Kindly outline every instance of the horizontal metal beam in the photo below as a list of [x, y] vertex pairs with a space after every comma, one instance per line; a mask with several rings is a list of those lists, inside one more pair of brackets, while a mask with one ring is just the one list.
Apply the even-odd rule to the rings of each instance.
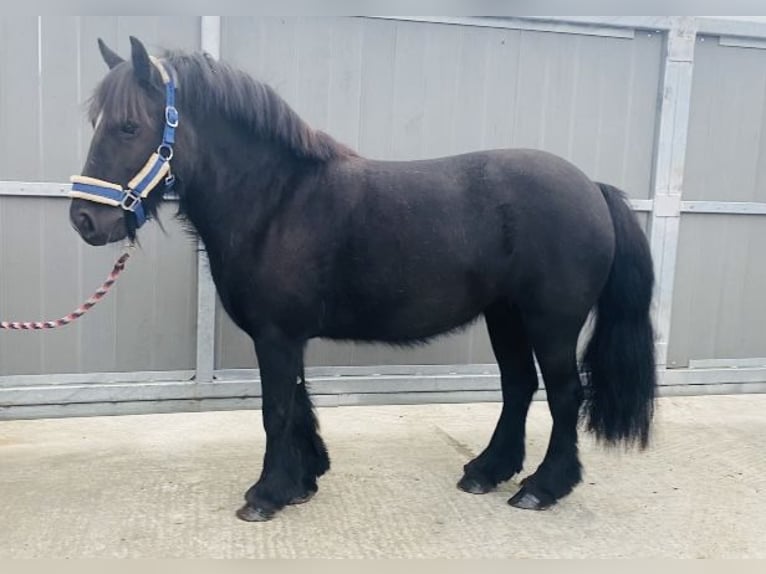
[[35, 182], [13, 181], [0, 181], [0, 196], [22, 196], [45, 197], [66, 197], [71, 188], [71, 184], [50, 182]]
[[729, 36], [719, 36], [719, 45], [725, 47], [760, 49], [766, 49], [766, 39], [760, 38], [737, 37]]
[[688, 200], [690, 201], [681, 201], [681, 213], [727, 214], [760, 215], [766, 215], [766, 203], [758, 202], [708, 201]]
[[561, 33], [630, 39], [634, 38], [634, 26], [609, 25], [596, 22], [581, 22], [550, 18], [494, 17], [459, 16], [455, 17], [445, 16], [372, 16], [367, 18], [465, 26]]
[[[70, 189], [70, 184], [60, 183], [38, 182], [12, 181], [0, 181], [0, 196], [46, 197], [66, 197]], [[644, 212], [648, 212], [652, 210], [653, 202], [651, 199], [636, 199], [630, 201], [634, 210]], [[177, 196], [169, 194], [164, 198], [167, 200], [177, 200]]]
[[[5, 420], [127, 415], [162, 413], [219, 411], [260, 409], [262, 404], [260, 397], [235, 397], [219, 399], [187, 399], [160, 401], [78, 403], [55, 405], [32, 405], [7, 408], [0, 406], [0, 421]], [[312, 394], [312, 403], [318, 407], [335, 407], [346, 406], [408, 404], [435, 404], [497, 402], [501, 401], [501, 393], [497, 391], [461, 391], [452, 393], [412, 393], [405, 396], [393, 397], [389, 394], [345, 395], [324, 395]], [[544, 397], [535, 396], [536, 401]]]
[[749, 38], [766, 38], [766, 22], [741, 19], [733, 19], [710, 16], [696, 18], [698, 34], [727, 36], [731, 36]]
[[654, 201], [651, 199], [631, 199], [630, 203], [633, 210], [639, 212], [651, 212], [654, 207]]
[[[306, 368], [306, 377], [312, 385], [322, 385], [324, 392], [372, 392], [384, 387], [389, 391], [404, 392], [411, 390], [455, 390], [465, 383], [473, 390], [499, 388], [499, 369], [495, 363], [481, 364], [399, 365], [310, 367]], [[85, 389], [103, 386], [115, 389], [119, 387], [131, 387], [186, 383], [194, 384], [194, 370], [109, 372], [76, 374], [12, 375], [0, 376], [0, 389], [51, 389], [56, 388]], [[722, 359], [695, 360], [689, 369], [670, 369], [661, 373], [662, 384], [695, 384], [696, 377], [705, 377], [704, 382], [747, 382], [766, 380], [766, 358]], [[214, 372], [215, 380], [207, 384], [239, 392], [241, 385], [258, 385], [260, 377], [258, 369], [219, 369]]]
[[[325, 367], [307, 370], [307, 379], [312, 386], [324, 393], [333, 392], [352, 393], [378, 392], [384, 389], [388, 392], [431, 391], [450, 391], [462, 389], [473, 390], [486, 390], [499, 389], [499, 375], [496, 365], [491, 364], [471, 365], [408, 365], [377, 367], [350, 367], [358, 371], [345, 373], [339, 368], [332, 368], [338, 374], [325, 373]], [[729, 383], [766, 382], [766, 366], [760, 367], [694, 369], [690, 368], [660, 370], [658, 383], [662, 386]], [[250, 382], [259, 384], [259, 375], [256, 369], [216, 371], [216, 378], [219, 383], [237, 383]]]
[[172, 381], [187, 381], [192, 379], [194, 375], [194, 370], [176, 370], [174, 371], [142, 371], [120, 372], [106, 372], [75, 374], [10, 375], [0, 376], [0, 389], [12, 387], [40, 387], [60, 385], [91, 385], [95, 384], [104, 385], [128, 383], [138, 383]]
[[[211, 383], [184, 380], [178, 381], [160, 381], [99, 384], [64, 384], [45, 386], [25, 386], [0, 388], [0, 405], [5, 407], [40, 404], [63, 404], [68, 403], [157, 401], [187, 399], [212, 399], [261, 396], [261, 386], [258, 378], [225, 381], [217, 380]], [[414, 377], [402, 376], [376, 377], [330, 377], [322, 379], [308, 379], [312, 393], [323, 395], [422, 393], [474, 391], [500, 391], [499, 377], [495, 375], [475, 376], [463, 375]]]
[[[496, 363], [486, 364], [457, 364], [415, 365], [411, 364], [397, 365], [389, 365], [327, 366], [309, 367], [305, 369], [307, 379], [323, 379], [327, 378], [360, 377], [372, 378], [384, 376], [395, 376], [416, 377], [420, 376], [489, 375], [499, 375], [499, 370]], [[255, 369], [219, 369], [215, 371], [216, 380], [222, 381], [255, 380], [259, 379], [259, 371]]]
[[689, 359], [689, 369], [733, 368], [751, 368], [755, 367], [766, 368], [766, 357], [759, 358], [723, 359]]
[[[231, 397], [216, 399], [198, 399], [194, 398], [158, 401], [135, 401], [34, 405], [7, 407], [0, 406], [0, 420], [101, 416], [160, 413], [220, 411], [227, 410], [252, 410], [261, 408], [261, 399], [257, 397]], [[490, 391], [469, 391], [413, 393], [391, 395], [387, 393], [347, 394], [324, 395], [312, 392], [313, 403], [319, 407], [332, 407], [356, 405], [431, 404], [498, 402], [502, 399], [498, 390]], [[659, 391], [659, 396], [698, 396], [740, 393], [766, 393], [766, 382], [751, 383], [686, 385], [662, 386]], [[545, 393], [541, 391], [535, 394], [534, 400], [545, 400]]]
[[[149, 403], [157, 401], [256, 398], [261, 396], [260, 381], [256, 370], [219, 372], [215, 381], [208, 383], [190, 380], [186, 371], [184, 379], [135, 381], [83, 382], [52, 383], [41, 385], [20, 385], [0, 387], [0, 408], [20, 407], [38, 405], [80, 404], [110, 402], [140, 402]], [[410, 396], [433, 396], [440, 393], [477, 393], [498, 392], [500, 388], [499, 375], [488, 365], [474, 365], [472, 373], [466, 364], [459, 372], [449, 373], [446, 366], [419, 366], [406, 373], [407, 366], [399, 367], [400, 374], [375, 374], [371, 367], [366, 375], [361, 373], [336, 376], [315, 376], [310, 371], [307, 376], [312, 395], [355, 396], [362, 405], [364, 395], [389, 396], [392, 402], [407, 401]], [[766, 367], [745, 368], [691, 369], [666, 370], [660, 372], [660, 387], [680, 386], [691, 387], [703, 385], [733, 385], [732, 393], [743, 384], [766, 383]]]
[[[628, 32], [632, 35], [634, 30], [666, 32], [672, 28], [673, 20], [671, 16], [527, 16], [505, 17], [441, 17], [421, 16], [417, 17], [379, 16], [385, 18], [442, 23], [449, 23], [473, 26], [487, 26], [605, 36], [624, 37], [623, 33]], [[766, 21], [748, 20], [746, 16], [740, 19], [711, 16], [688, 17], [695, 25], [699, 34], [723, 36], [722, 45], [749, 48], [762, 48], [762, 43], [758, 40], [766, 38]]]
[[668, 369], [660, 372], [660, 386], [687, 386], [691, 387], [702, 385], [735, 385], [749, 383], [766, 383], [766, 367], [744, 367], [742, 368], [718, 368], [702, 369], [696, 368]]
[[[46, 182], [0, 181], [0, 196], [41, 197], [67, 197], [71, 185], [64, 183]], [[751, 214], [761, 215], [766, 214], [766, 203], [757, 202], [705, 201], [681, 201], [681, 212], [710, 213]], [[633, 209], [639, 212], [650, 212], [654, 209], [655, 201], [651, 199], [631, 199], [630, 202]], [[170, 194], [164, 199], [171, 200], [177, 200], [177, 196]]]
[[[638, 30], [668, 31], [672, 27], [673, 21], [671, 16], [544, 16], [540, 17], [532, 16], [524, 16], [523, 20], [565, 23], [572, 25], [589, 26], [593, 25], [617, 28], [627, 28]], [[740, 17], [698, 16], [691, 18], [695, 24], [699, 34], [743, 38], [766, 38], [766, 20], [753, 20], [746, 16]]]
[[[72, 185], [68, 183], [52, 182], [5, 181], [0, 181], [0, 196], [42, 197], [48, 197], [67, 198]], [[177, 194], [169, 193], [164, 196], [165, 200], [173, 201], [178, 199]]]
[[601, 26], [607, 28], [619, 28], [637, 30], [662, 31], [668, 31], [672, 26], [672, 20], [670, 16], [524, 16], [523, 19], [532, 21], [545, 22], [565, 23], [582, 27], [597, 26]]

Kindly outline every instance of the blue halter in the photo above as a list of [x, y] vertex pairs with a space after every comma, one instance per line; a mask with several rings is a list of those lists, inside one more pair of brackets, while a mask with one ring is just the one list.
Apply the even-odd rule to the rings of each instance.
[[135, 214], [137, 227], [141, 227], [146, 222], [147, 218], [142, 202], [163, 179], [165, 191], [170, 191], [175, 181], [170, 169], [170, 161], [174, 155], [173, 146], [175, 142], [175, 131], [179, 123], [179, 115], [175, 105], [175, 86], [172, 76], [158, 59], [152, 58], [152, 61], [159, 71], [165, 86], [165, 103], [164, 126], [162, 142], [144, 166], [125, 188], [119, 184], [85, 176], [71, 176], [72, 187], [68, 196], [113, 206]]

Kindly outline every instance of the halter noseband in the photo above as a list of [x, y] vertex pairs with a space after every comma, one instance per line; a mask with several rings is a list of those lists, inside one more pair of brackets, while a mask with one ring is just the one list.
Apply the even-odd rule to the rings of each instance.
[[137, 175], [129, 181], [126, 188], [115, 183], [90, 177], [77, 175], [71, 177], [72, 187], [69, 196], [117, 207], [135, 214], [137, 227], [141, 227], [148, 220], [141, 201], [164, 179], [165, 191], [171, 190], [175, 180], [170, 168], [170, 161], [173, 156], [173, 145], [175, 141], [175, 131], [179, 123], [179, 116], [175, 104], [175, 83], [171, 75], [160, 60], [152, 57], [151, 60], [160, 73], [165, 89], [166, 96], [163, 138], [161, 143]]

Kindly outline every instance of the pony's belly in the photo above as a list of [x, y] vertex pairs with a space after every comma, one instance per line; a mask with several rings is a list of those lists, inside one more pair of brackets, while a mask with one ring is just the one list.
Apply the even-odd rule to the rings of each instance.
[[402, 305], [378, 305], [350, 307], [337, 310], [334, 316], [326, 318], [325, 327], [321, 336], [329, 338], [348, 340], [375, 341], [404, 344], [426, 340], [462, 327], [474, 321], [492, 301], [458, 300], [439, 302], [418, 301]]

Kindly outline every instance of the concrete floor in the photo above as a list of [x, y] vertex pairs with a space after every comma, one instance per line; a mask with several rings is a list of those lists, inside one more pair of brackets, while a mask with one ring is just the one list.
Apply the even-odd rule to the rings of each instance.
[[[586, 472], [584, 483], [555, 509], [540, 513], [512, 509], [505, 501], [517, 488], [515, 480], [484, 496], [468, 495], [454, 488], [463, 463], [485, 446], [500, 407], [493, 404], [372, 407], [320, 409], [323, 433], [331, 452], [334, 467], [321, 481], [319, 493], [310, 504], [285, 510], [272, 523], [246, 524], [233, 517], [245, 490], [258, 475], [264, 444], [259, 412], [229, 412], [6, 422], [0, 423], [0, 558], [31, 557], [732, 557], [766, 557], [766, 395], [661, 399], [655, 448], [643, 454], [604, 451], [584, 437], [581, 450]], [[533, 403], [528, 426], [528, 468], [534, 468], [544, 453], [550, 422], [545, 403]]]

